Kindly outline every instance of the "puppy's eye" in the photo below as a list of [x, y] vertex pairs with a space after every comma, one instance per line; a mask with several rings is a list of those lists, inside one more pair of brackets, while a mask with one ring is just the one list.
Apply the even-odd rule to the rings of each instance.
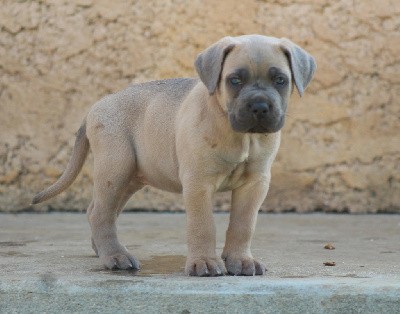
[[278, 76], [274, 78], [274, 83], [277, 85], [282, 86], [286, 84], [286, 78], [282, 76]]
[[229, 79], [230, 83], [235, 86], [240, 85], [242, 84], [242, 80], [240, 78], [236, 77], [233, 77]]

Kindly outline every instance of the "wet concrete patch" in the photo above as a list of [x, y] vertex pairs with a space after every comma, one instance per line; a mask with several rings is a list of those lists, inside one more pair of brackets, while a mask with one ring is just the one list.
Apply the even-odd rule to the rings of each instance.
[[103, 268], [94, 268], [89, 271], [94, 272], [100, 273], [109, 274], [117, 276], [141, 276], [164, 275], [170, 275], [179, 273], [183, 274], [185, 265], [186, 257], [182, 255], [162, 255], [160, 256], [152, 256], [148, 259], [140, 260], [141, 265], [141, 269], [139, 271], [135, 270], [110, 270]]
[[6, 241], [2, 241], [4, 242], [0, 242], [0, 247], [15, 247], [26, 246], [26, 242], [20, 242]]
[[32, 255], [30, 255], [15, 251], [9, 251], [7, 252], [0, 252], [0, 256], [3, 257], [28, 257]]
[[186, 260], [186, 257], [182, 255], [165, 255], [161, 256], [153, 256], [149, 259], [141, 261], [142, 268], [141, 270], [141, 274], [146, 275], [161, 275], [179, 273], [183, 273]]
[[40, 280], [39, 284], [41, 289], [42, 290], [47, 293], [52, 291], [56, 288], [58, 280], [57, 276], [54, 274], [50, 272], [49, 273], [45, 273], [40, 275], [39, 280]]

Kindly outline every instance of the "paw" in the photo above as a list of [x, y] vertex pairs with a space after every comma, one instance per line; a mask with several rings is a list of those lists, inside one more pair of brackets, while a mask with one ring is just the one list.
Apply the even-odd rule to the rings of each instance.
[[186, 263], [185, 270], [185, 274], [191, 276], [221, 276], [225, 275], [226, 271], [224, 264], [221, 258], [215, 257], [211, 258], [205, 257], [200, 257], [192, 258], [188, 257]]
[[228, 274], [236, 276], [243, 275], [245, 276], [264, 275], [266, 271], [266, 266], [262, 263], [256, 260], [251, 257], [245, 256], [239, 257], [235, 257], [227, 255], [228, 256], [224, 257], [225, 264]]
[[106, 268], [113, 270], [119, 269], [126, 270], [139, 270], [140, 268], [140, 264], [138, 260], [133, 256], [130, 254], [126, 252], [122, 253], [118, 253], [111, 255], [100, 256], [100, 259]]

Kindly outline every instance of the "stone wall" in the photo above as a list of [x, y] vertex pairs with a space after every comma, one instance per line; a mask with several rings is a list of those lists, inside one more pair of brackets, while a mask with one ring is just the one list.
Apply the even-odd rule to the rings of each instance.
[[[302, 100], [295, 96], [290, 105], [288, 121], [284, 129], [281, 148], [273, 169], [272, 185], [263, 209], [269, 211], [344, 211], [357, 212], [400, 211], [400, 2], [396, 0], [345, 0], [339, 1], [317, 0], [227, 0], [221, 1], [201, 0], [136, 0], [132, 1], [82, 0], [15, 1], [2, 0], [0, 14], [0, 209], [7, 212], [28, 209], [33, 194], [56, 180], [65, 167], [74, 142], [74, 134], [91, 105], [103, 95], [123, 89], [130, 83], [162, 78], [194, 75], [193, 62], [197, 53], [223, 36], [256, 33], [292, 39], [315, 56], [319, 67], [316, 76]], [[92, 161], [90, 156], [82, 172], [70, 189], [44, 204], [35, 206], [34, 210], [83, 210], [88, 205], [92, 190]], [[128, 208], [183, 209], [181, 197], [146, 188], [129, 202]], [[223, 194], [216, 199], [216, 208], [227, 209], [229, 195]]]

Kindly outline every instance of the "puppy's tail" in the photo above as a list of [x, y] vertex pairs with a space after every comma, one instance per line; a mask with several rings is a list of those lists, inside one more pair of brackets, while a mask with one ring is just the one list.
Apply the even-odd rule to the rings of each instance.
[[35, 195], [32, 201], [32, 205], [40, 203], [53, 197], [57, 195], [69, 187], [74, 181], [81, 170], [83, 165], [85, 161], [90, 147], [88, 139], [86, 135], [86, 119], [81, 126], [77, 133], [75, 144], [73, 150], [72, 155], [68, 163], [66, 168], [60, 178], [52, 185], [43, 191]]

